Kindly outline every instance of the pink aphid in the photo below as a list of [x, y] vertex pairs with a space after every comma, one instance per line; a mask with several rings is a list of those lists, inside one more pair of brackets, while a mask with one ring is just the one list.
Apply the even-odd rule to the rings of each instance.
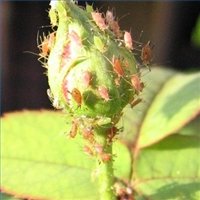
[[99, 86], [98, 89], [99, 94], [105, 101], [109, 101], [110, 100], [109, 96], [109, 92], [107, 88], [104, 86]]
[[114, 55], [112, 59], [113, 70], [116, 72], [119, 77], [123, 76], [124, 75], [124, 71], [122, 67], [121, 62], [119, 58], [115, 58]]
[[144, 84], [142, 83], [137, 75], [132, 75], [131, 80], [132, 85], [134, 89], [135, 89], [137, 93], [142, 91], [144, 86]]
[[82, 77], [83, 83], [85, 87], [88, 87], [90, 85], [92, 78], [92, 76], [90, 72], [88, 71], [84, 71]]
[[103, 14], [98, 12], [94, 11], [96, 12], [91, 12], [92, 17], [95, 22], [99, 28], [103, 31], [108, 28], [105, 22], [105, 20], [103, 16], [101, 15]]
[[94, 147], [95, 150], [97, 154], [102, 154], [103, 152], [103, 146], [99, 144], [95, 144]]
[[111, 154], [107, 153], [102, 153], [101, 155], [100, 153], [101, 160], [105, 163], [110, 161], [111, 159]]
[[125, 47], [129, 49], [129, 50], [133, 50], [133, 45], [132, 38], [130, 32], [125, 31], [124, 35], [124, 39]]
[[106, 12], [106, 21], [108, 25], [112, 23], [115, 19], [115, 18], [112, 11], [108, 10]]
[[86, 145], [83, 147], [83, 151], [87, 154], [91, 156], [95, 155], [94, 154], [93, 150], [91, 149], [92, 148]]
[[73, 59], [77, 58], [77, 56], [78, 56], [82, 46], [82, 42], [81, 39], [77, 33], [73, 30], [68, 33], [67, 38], [69, 42], [65, 45], [63, 53], [63, 55], [62, 55], [65, 61], [69, 61]]

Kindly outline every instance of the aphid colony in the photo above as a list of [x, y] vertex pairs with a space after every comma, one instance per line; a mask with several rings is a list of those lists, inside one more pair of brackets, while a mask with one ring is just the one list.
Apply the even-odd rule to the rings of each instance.
[[[84, 140], [85, 140], [87, 144], [84, 145], [83, 150], [85, 153], [91, 156], [95, 156], [99, 158], [99, 160], [103, 162], [107, 162], [111, 160], [112, 159], [112, 155], [111, 154], [106, 152], [105, 149], [105, 144], [104, 146], [98, 142], [95, 137], [94, 133], [94, 129], [98, 126], [98, 119], [93, 119], [95, 120], [89, 119], [83, 119], [84, 117], [82, 118], [77, 118], [73, 120], [71, 129], [69, 133], [69, 137], [72, 138], [73, 138], [77, 135], [78, 131], [82, 136]], [[110, 145], [113, 141], [117, 134], [119, 130], [114, 126], [111, 126], [113, 127], [107, 129], [107, 139], [106, 146]]]
[[[144, 85], [140, 78], [140, 73], [137, 67], [138, 63], [132, 53], [136, 48], [130, 32], [121, 30], [117, 20], [110, 10], [107, 11], [105, 16], [100, 12], [92, 10], [90, 13], [87, 13], [88, 20], [86, 27], [82, 22], [79, 24], [77, 19], [74, 23], [72, 18], [66, 14], [68, 23], [62, 30], [67, 30], [64, 34], [59, 32], [60, 28], [41, 39], [41, 44], [38, 46], [40, 50], [39, 59], [43, 59], [43, 64], [47, 67], [50, 87], [48, 93], [53, 103], [54, 107], [65, 109], [72, 115], [73, 119], [71, 129], [68, 135], [74, 139], [78, 131], [86, 142], [83, 148], [84, 152], [92, 156], [96, 156], [101, 162], [107, 162], [111, 160], [113, 155], [107, 152], [106, 148], [112, 143], [119, 131], [115, 126], [121, 116], [122, 110], [128, 103], [133, 107], [143, 100], [137, 96], [142, 92]], [[150, 42], [142, 46], [140, 57], [143, 65], [149, 65], [152, 58]], [[106, 144], [101, 144], [96, 138], [94, 133], [96, 129], [105, 125], [106, 123]], [[57, 20], [63, 25], [62, 19]], [[101, 122], [109, 118], [108, 122]]]
[[143, 65], [149, 67], [150, 64], [152, 60], [152, 49], [150, 45], [150, 41], [149, 41], [145, 44], [142, 45], [142, 43], [138, 42], [135, 43], [139, 43], [141, 47], [141, 50], [140, 50], [135, 47], [134, 46], [133, 40], [130, 32], [126, 31], [122, 32], [120, 29], [120, 27], [117, 20], [115, 18], [112, 11], [108, 10], [107, 11], [104, 19], [103, 14], [97, 11], [93, 11], [92, 14], [91, 12], [92, 18], [98, 27], [103, 31], [107, 30], [105, 29], [110, 29], [115, 35], [117, 38], [122, 39], [120, 38], [124, 39], [122, 41], [127, 49], [130, 50], [142, 51], [141, 52], [140, 58], [141, 60]]

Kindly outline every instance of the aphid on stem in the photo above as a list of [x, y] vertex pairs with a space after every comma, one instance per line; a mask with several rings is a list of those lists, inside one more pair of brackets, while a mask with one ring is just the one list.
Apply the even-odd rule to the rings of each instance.
[[110, 161], [112, 156], [111, 155], [111, 154], [103, 152], [104, 153], [100, 154], [101, 161], [102, 160], [105, 164], [105, 162], [109, 162]]
[[95, 152], [99, 155], [101, 155], [103, 152], [103, 146], [100, 144], [95, 144], [94, 146]]
[[107, 139], [108, 141], [106, 142], [111, 143], [112, 143], [113, 139], [116, 135], [118, 130], [114, 125], [113, 127], [111, 127], [108, 131]]
[[91, 127], [87, 127], [82, 130], [82, 134], [83, 138], [87, 140], [91, 143], [94, 143], [95, 141], [94, 137], [93, 128]]

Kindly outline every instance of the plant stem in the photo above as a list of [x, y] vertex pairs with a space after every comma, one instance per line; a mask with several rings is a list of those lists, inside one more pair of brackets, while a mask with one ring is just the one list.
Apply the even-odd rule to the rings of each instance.
[[[104, 161], [104, 162], [97, 159], [97, 174], [98, 182], [99, 186], [100, 200], [115, 200], [116, 198], [113, 189], [114, 182], [114, 178], [113, 161], [111, 156], [111, 159], [108, 161]], [[102, 130], [97, 130], [97, 139], [103, 146], [105, 153], [109, 155], [112, 155], [112, 143], [109, 145], [107, 145], [105, 129], [100, 129]]]

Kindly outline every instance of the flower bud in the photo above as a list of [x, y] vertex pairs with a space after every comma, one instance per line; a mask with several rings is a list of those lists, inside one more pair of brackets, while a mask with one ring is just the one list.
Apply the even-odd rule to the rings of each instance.
[[[49, 86], [54, 100], [52, 101], [57, 102], [57, 107], [64, 109], [71, 113], [76, 118], [99, 118], [112, 119], [107, 123], [116, 122], [121, 117], [121, 113], [124, 107], [134, 99], [140, 89], [133, 87], [133, 76], [139, 79], [139, 75], [137, 67], [137, 62], [132, 53], [129, 46], [127, 47], [127, 42], [123, 41], [123, 35], [116, 32], [111, 25], [118, 22], [105, 20], [103, 14], [91, 9], [84, 10], [73, 3], [69, 1], [52, 1], [49, 13], [52, 26], [58, 29], [54, 32], [55, 40], [49, 51], [48, 61], [47, 62]], [[117, 32], [122, 33], [119, 26]], [[120, 35], [122, 36], [120, 40]]]

